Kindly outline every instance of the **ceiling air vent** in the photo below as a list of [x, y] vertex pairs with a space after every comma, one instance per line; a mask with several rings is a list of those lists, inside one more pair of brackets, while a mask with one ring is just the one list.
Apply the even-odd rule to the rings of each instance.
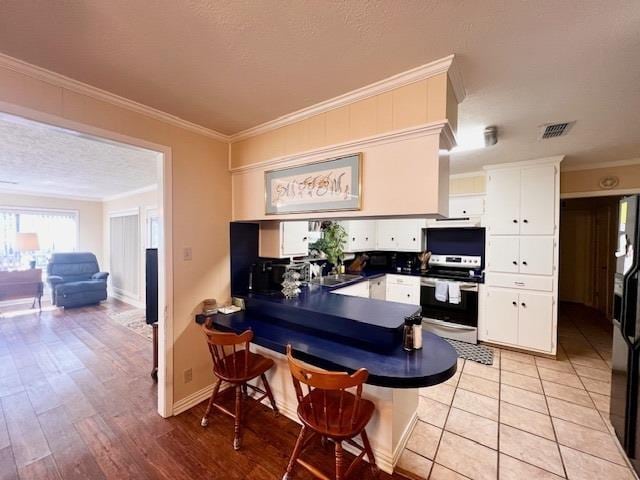
[[545, 139], [559, 137], [567, 134], [575, 122], [564, 122], [560, 123], [545, 124], [539, 127], [539, 132], [538, 139]]

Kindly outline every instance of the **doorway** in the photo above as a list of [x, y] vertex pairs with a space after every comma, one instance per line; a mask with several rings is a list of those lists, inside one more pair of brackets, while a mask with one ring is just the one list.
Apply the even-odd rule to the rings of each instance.
[[[157, 403], [157, 412], [164, 417], [172, 416], [173, 394], [173, 367], [171, 354], [173, 337], [171, 319], [173, 293], [172, 286], [171, 221], [172, 202], [171, 193], [171, 148], [63, 119], [52, 115], [6, 104], [0, 104], [0, 116], [12, 116], [19, 122], [25, 124], [31, 122], [58, 132], [65, 132], [71, 136], [108, 145], [119, 145], [123, 147], [147, 151], [156, 159], [157, 179], [158, 203], [153, 206], [153, 241], [159, 253], [158, 266], [158, 308], [159, 316], [158, 335], [159, 339]], [[148, 363], [147, 379], [153, 368], [153, 356], [150, 346], [148, 354], [141, 355], [135, 361]], [[94, 223], [104, 222], [101, 208], [99, 214], [91, 214], [84, 211], [79, 212], [80, 223], [90, 218], [97, 219]], [[104, 270], [110, 269], [110, 263], [105, 254], [99, 263]], [[33, 316], [32, 323], [43, 322], [48, 329], [48, 320], [43, 317]], [[39, 180], [42, 185], [51, 184], [50, 179], [41, 172]], [[142, 224], [138, 230], [139, 234], [146, 237], [146, 225]], [[103, 201], [120, 199], [119, 195], [103, 197]], [[141, 249], [146, 245], [140, 238], [138, 242]], [[77, 323], [83, 326], [81, 318], [75, 315]], [[144, 262], [143, 252], [139, 252], [138, 258]], [[144, 281], [144, 268], [142, 270], [140, 282]], [[138, 287], [138, 294], [145, 289]], [[90, 338], [86, 337], [87, 342], [93, 342]], [[100, 343], [93, 344], [100, 349]], [[109, 229], [104, 229], [106, 237]], [[98, 253], [101, 248], [93, 248]], [[59, 199], [65, 195], [56, 195]], [[140, 194], [147, 189], [140, 189]], [[80, 240], [84, 235], [81, 230]], [[132, 282], [122, 284], [128, 286]], [[74, 313], [82, 313], [78, 309]], [[110, 306], [106, 305], [107, 312]], [[98, 235], [93, 239], [97, 241]], [[79, 335], [84, 334], [79, 330]]]

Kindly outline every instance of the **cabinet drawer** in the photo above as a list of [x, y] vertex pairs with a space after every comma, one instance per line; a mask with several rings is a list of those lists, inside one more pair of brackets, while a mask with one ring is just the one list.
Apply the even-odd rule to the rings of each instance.
[[535, 276], [516, 274], [510, 274], [487, 272], [486, 275], [485, 281], [487, 285], [508, 288], [544, 291], [552, 292], [553, 288], [553, 277], [541, 276]]
[[386, 290], [386, 300], [388, 301], [418, 305], [420, 304], [420, 287], [418, 286], [391, 284], [387, 283]]
[[415, 286], [420, 287], [420, 277], [414, 276], [402, 275], [386, 274], [386, 280], [388, 284]]

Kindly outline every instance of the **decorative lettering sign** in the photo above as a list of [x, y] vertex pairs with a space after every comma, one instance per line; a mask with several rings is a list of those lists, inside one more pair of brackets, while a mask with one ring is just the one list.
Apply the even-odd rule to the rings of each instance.
[[361, 161], [362, 155], [360, 153], [300, 166], [265, 172], [266, 214], [302, 213], [309, 212], [323, 212], [345, 210], [359, 210], [361, 206]]

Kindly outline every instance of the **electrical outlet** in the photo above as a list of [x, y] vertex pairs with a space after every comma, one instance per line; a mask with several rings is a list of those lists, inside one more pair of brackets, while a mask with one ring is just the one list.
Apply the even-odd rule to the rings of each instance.
[[192, 259], [192, 248], [190, 247], [185, 247], [183, 251], [183, 257], [184, 261], [191, 261]]
[[190, 368], [184, 371], [184, 384], [189, 383], [192, 381], [193, 377], [192, 369]]

